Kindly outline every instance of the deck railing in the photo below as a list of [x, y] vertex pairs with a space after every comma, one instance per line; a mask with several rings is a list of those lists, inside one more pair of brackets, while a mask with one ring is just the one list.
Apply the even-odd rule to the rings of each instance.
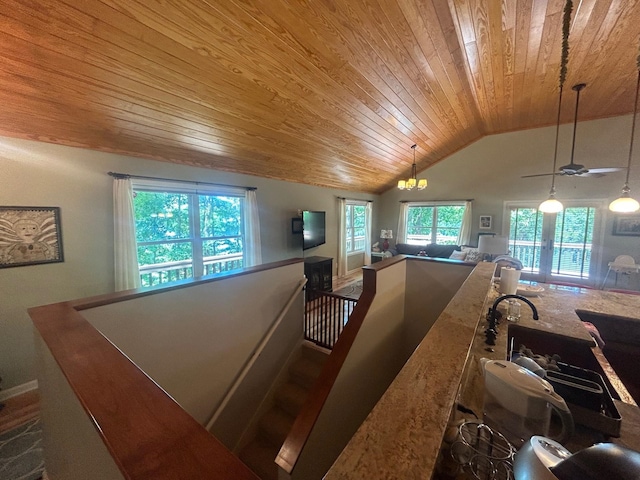
[[[141, 287], [147, 287], [163, 284], [194, 277], [192, 259], [188, 260], [159, 263], [140, 267]], [[236, 254], [213, 256], [204, 258], [203, 275], [207, 275], [235, 270], [243, 268], [243, 257], [242, 253], [234, 253]]]
[[[561, 246], [555, 245], [552, 267], [552, 274], [559, 275], [583, 278], [589, 278], [591, 259], [591, 245], [579, 243], [566, 243]], [[521, 261], [523, 265], [523, 271], [531, 273], [539, 273], [540, 267], [541, 245], [530, 241], [517, 240], [514, 242], [510, 241], [511, 255]]]
[[340, 296], [333, 293], [325, 292], [312, 292], [311, 296], [307, 298], [305, 305], [305, 314], [304, 331], [305, 339], [325, 348], [332, 349], [343, 330], [357, 302], [357, 300]]

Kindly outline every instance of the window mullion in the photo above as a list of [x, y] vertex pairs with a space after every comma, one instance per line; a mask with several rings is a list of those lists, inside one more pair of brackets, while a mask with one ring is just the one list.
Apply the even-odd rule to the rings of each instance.
[[432, 220], [431, 239], [431, 243], [437, 243], [437, 216], [438, 208], [439, 207], [435, 206], [432, 211]]
[[203, 264], [203, 251], [201, 234], [199, 196], [196, 194], [190, 194], [190, 220], [193, 257], [193, 271], [194, 277], [199, 277], [203, 276], [204, 267]]

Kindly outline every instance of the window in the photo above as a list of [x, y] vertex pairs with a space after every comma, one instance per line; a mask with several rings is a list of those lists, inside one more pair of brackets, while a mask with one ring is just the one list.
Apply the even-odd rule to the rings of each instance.
[[366, 208], [364, 204], [348, 202], [345, 207], [346, 225], [346, 250], [347, 254], [351, 253], [364, 252], [365, 248], [366, 218]]
[[134, 184], [134, 207], [136, 223], [136, 237], [139, 267], [142, 286], [152, 286], [177, 280], [233, 270], [242, 268], [244, 264], [244, 193], [240, 196], [224, 194], [164, 191]]
[[465, 204], [453, 204], [415, 203], [408, 206], [406, 240], [410, 244], [417, 244], [434, 243], [446, 245], [453, 245], [457, 244], [462, 226], [465, 209]]
[[537, 206], [524, 203], [507, 205], [509, 220], [509, 242], [512, 255], [523, 263], [523, 272], [530, 275], [528, 279], [547, 281], [563, 279], [570, 281], [581, 280], [591, 283], [593, 240], [597, 235], [597, 205], [576, 201], [564, 206], [564, 210], [556, 214], [543, 214], [537, 210]]

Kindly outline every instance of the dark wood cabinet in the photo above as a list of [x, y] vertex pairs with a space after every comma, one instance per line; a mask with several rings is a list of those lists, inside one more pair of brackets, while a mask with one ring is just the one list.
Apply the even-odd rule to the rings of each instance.
[[304, 272], [307, 279], [307, 283], [306, 287], [308, 300], [313, 298], [315, 292], [322, 291], [332, 292], [332, 258], [315, 256], [305, 258], [304, 263]]

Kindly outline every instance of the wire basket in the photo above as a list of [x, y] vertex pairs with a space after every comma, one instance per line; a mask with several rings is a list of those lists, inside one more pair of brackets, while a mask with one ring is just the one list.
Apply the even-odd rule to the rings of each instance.
[[485, 424], [475, 421], [467, 421], [459, 426], [457, 439], [452, 444], [450, 450], [452, 458], [475, 478], [479, 480], [513, 480], [513, 458], [516, 450], [501, 433], [492, 429]]

